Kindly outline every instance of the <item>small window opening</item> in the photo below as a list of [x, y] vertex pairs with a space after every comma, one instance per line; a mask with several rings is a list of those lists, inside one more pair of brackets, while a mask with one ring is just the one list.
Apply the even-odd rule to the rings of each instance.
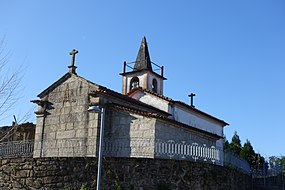
[[135, 89], [133, 88], [138, 88], [139, 86], [139, 78], [138, 77], [134, 77], [131, 79], [130, 86], [130, 90]]

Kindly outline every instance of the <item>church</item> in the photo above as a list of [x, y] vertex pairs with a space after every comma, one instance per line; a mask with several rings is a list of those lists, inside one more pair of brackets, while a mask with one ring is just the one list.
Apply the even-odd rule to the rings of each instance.
[[[76, 74], [75, 56], [79, 51], [73, 50], [70, 54], [73, 60], [68, 68], [68, 72], [40, 93], [37, 100], [30, 101], [38, 105], [38, 109], [35, 113], [37, 117], [33, 157], [97, 157], [100, 135], [103, 137], [103, 148], [104, 156], [119, 157], [124, 157], [174, 159], [183, 159], [223, 164], [223, 132], [228, 123], [196, 108], [193, 104], [189, 104], [166, 97], [163, 92], [163, 84], [166, 79], [164, 75], [164, 67], [156, 64], [151, 61], [147, 42], [145, 37], [142, 38], [136, 60], [130, 63], [124, 62], [122, 75], [122, 92], [117, 92], [99, 84], [92, 82]], [[99, 133], [102, 127], [104, 133]]]

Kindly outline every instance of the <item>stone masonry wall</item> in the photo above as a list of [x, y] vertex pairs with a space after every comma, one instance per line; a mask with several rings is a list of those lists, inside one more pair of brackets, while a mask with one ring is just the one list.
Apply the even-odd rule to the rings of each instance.
[[[96, 143], [98, 131], [97, 129], [98, 125], [98, 113], [89, 113], [87, 110], [90, 102], [88, 93], [96, 88], [96, 85], [89, 83], [73, 74], [72, 76], [54, 89], [45, 97], [52, 106], [47, 110], [48, 114], [43, 119], [43, 115], [37, 117], [37, 124], [35, 138], [35, 144], [34, 157], [40, 157], [41, 155], [47, 157], [64, 157], [68, 156], [72, 157], [87, 156], [95, 155], [96, 151]], [[41, 145], [42, 141], [44, 145]]]
[[[101, 188], [105, 190], [184, 190], [192, 189], [199, 190], [208, 190], [212, 189], [217, 190], [244, 190], [251, 189], [251, 180], [250, 176], [244, 174], [234, 169], [209, 164], [184, 161], [149, 159], [127, 158], [106, 158], [103, 160], [102, 177], [102, 181]], [[9, 189], [64, 189], [68, 190], [83, 189], [95, 189], [96, 184], [97, 158], [13, 158], [11, 159], [1, 159], [0, 166], [0, 189], [4, 190]]]
[[[135, 157], [154, 158], [154, 145], [155, 137], [154, 139], [155, 129], [155, 124], [156, 120], [154, 118], [150, 118], [134, 114], [114, 110], [110, 110], [107, 115], [108, 119], [106, 123], [105, 132], [105, 139], [110, 142], [114, 145], [119, 145], [123, 148], [118, 151], [112, 152], [108, 154], [109, 156], [124, 157]], [[131, 149], [127, 148], [124, 149], [123, 147], [132, 147]]]

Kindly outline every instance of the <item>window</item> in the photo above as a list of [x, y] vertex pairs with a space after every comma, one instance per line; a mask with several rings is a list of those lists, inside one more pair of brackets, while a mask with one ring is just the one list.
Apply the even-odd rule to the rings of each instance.
[[138, 77], [134, 77], [131, 79], [130, 86], [130, 90], [135, 89], [133, 88], [138, 88], [139, 86], [139, 78]]
[[157, 80], [155, 79], [153, 79], [152, 86], [152, 91], [156, 93], [157, 93]]

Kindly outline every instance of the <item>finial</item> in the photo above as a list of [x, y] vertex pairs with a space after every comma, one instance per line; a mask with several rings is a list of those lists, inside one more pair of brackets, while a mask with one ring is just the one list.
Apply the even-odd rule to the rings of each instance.
[[71, 64], [72, 65], [68, 66], [69, 70], [69, 74], [70, 73], [76, 74], [76, 69], [77, 67], [75, 65], [75, 56], [78, 52], [78, 51], [74, 49], [68, 54], [72, 56]]
[[193, 103], [194, 97], [195, 96], [197, 95], [193, 93], [192, 93], [189, 95], [187, 96], [190, 97], [190, 103], [191, 107], [195, 107]]

